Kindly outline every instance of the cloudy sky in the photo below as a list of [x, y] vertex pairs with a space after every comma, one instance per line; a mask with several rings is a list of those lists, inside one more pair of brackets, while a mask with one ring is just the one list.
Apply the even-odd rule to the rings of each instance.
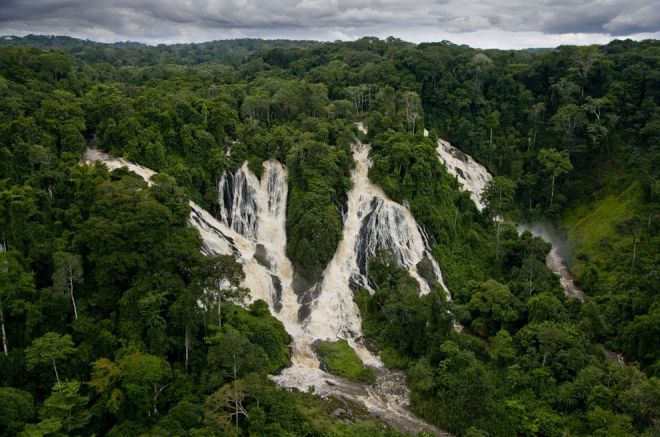
[[447, 40], [483, 48], [493, 47], [506, 48], [544, 47], [566, 44], [604, 43], [616, 38], [660, 38], [660, 5], [656, 0], [341, 0], [10, 0], [0, 0], [0, 35], [24, 35], [30, 33], [66, 35], [107, 42], [129, 40], [150, 43], [197, 42], [228, 38], [251, 37], [329, 40], [349, 40], [364, 36], [395, 37], [414, 42]]

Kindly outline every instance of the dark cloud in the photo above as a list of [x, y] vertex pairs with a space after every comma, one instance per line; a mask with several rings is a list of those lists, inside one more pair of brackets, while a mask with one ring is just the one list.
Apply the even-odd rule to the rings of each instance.
[[391, 0], [83, 0], [0, 0], [0, 34], [46, 33], [75, 35], [104, 41], [129, 39], [150, 42], [195, 41], [242, 36], [329, 39], [345, 39], [368, 35], [384, 36], [392, 35], [415, 41], [448, 39], [460, 42], [475, 41], [479, 46], [479, 34], [486, 45], [515, 45], [528, 41], [546, 41], [573, 42], [597, 42], [615, 36], [659, 37], [660, 33], [660, 9], [647, 0], [419, 0], [409, 1]]

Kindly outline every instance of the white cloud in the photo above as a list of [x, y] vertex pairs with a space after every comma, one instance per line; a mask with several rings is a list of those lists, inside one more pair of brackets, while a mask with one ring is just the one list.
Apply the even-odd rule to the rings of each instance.
[[152, 43], [167, 42], [192, 42], [235, 37], [299, 38], [327, 40], [352, 39], [367, 35], [383, 37], [392, 36], [415, 42], [445, 40], [477, 46], [508, 48], [598, 43], [607, 42], [615, 37], [656, 38], [660, 37], [660, 9], [643, 0], [408, 0], [117, 0], [1, 0], [4, 5], [0, 9], [0, 34], [19, 34], [34, 33], [63, 34], [103, 41], [136, 40]]

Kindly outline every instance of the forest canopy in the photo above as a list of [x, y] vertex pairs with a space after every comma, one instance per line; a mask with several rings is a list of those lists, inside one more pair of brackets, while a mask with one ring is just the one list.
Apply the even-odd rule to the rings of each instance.
[[[225, 279], [236, 289], [245, 273], [232, 257], [204, 257], [199, 233], [187, 223], [191, 199], [213, 213], [218, 213], [218, 179], [246, 163], [259, 178], [263, 161], [275, 158], [288, 167], [287, 249], [300, 291], [317, 282], [341, 240], [356, 138], [372, 145], [369, 178], [393, 200], [407, 206], [425, 233], [453, 299], [438, 284], [422, 297], [417, 283], [386, 251], [370, 260], [368, 271], [377, 291], [355, 290], [363, 329], [387, 366], [406, 372], [413, 412], [436, 426], [461, 436], [510, 435], [656, 435], [660, 425], [660, 354], [659, 249], [660, 42], [617, 40], [606, 45], [533, 50], [479, 50], [448, 42], [413, 44], [394, 38], [335, 42], [240, 40], [174, 45], [111, 44], [35, 35], [0, 40], [0, 313], [3, 347], [0, 357], [0, 435], [211, 435], [398, 435], [380, 421], [361, 413], [342, 421], [334, 413], [338, 401], [278, 389], [267, 377], [290, 364], [290, 337], [262, 300], [245, 305], [240, 290], [216, 296], [223, 309], [219, 321], [217, 307], [199, 305], [210, 283]], [[445, 139], [486, 166], [494, 176], [481, 213], [436, 156], [437, 138]], [[528, 233], [519, 234], [511, 223], [543, 221], [564, 233], [570, 265], [588, 300], [567, 299], [556, 276], [544, 264], [550, 245]], [[159, 171], [153, 185], [126, 169], [111, 171], [99, 164], [81, 164], [81, 155], [90, 146]], [[374, 378], [341, 343], [321, 347], [331, 366], [368, 383]], [[607, 358], [611, 351], [624, 354], [626, 366]]]

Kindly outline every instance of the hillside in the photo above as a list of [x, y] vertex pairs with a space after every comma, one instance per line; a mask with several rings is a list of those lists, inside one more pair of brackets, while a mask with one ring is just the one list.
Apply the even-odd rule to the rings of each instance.
[[[4, 353], [0, 354], [0, 435], [397, 435], [422, 431], [438, 435], [654, 435], [660, 415], [658, 269], [658, 145], [660, 141], [660, 42], [615, 41], [605, 46], [561, 47], [551, 50], [478, 50], [445, 42], [414, 45], [394, 38], [335, 42], [239, 40], [180, 45], [104, 44], [64, 37], [32, 36], [0, 40], [0, 315]], [[566, 238], [565, 253], [587, 300], [567, 298], [558, 279], [544, 263], [551, 246], [528, 233], [518, 234], [511, 222], [540, 222], [554, 226]], [[483, 164], [493, 174], [476, 205], [437, 153], [445, 139]], [[624, 354], [625, 367], [607, 358], [607, 349]]]

